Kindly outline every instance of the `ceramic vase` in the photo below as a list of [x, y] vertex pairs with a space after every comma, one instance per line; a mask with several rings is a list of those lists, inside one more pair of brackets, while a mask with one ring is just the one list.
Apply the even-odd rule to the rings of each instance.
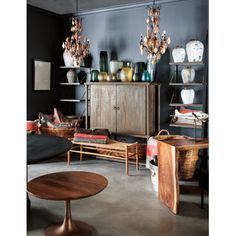
[[172, 50], [172, 53], [173, 61], [176, 63], [184, 62], [186, 54], [185, 49], [183, 47], [177, 46]]
[[192, 89], [189, 88], [185, 88], [181, 90], [181, 99], [182, 97], [183, 104], [193, 104], [195, 93], [196, 92]]
[[73, 59], [71, 53], [68, 51], [64, 51], [63, 54], [63, 58], [65, 66], [73, 66]]
[[194, 81], [195, 74], [195, 70], [191, 68], [184, 68], [183, 70], [182, 68], [181, 74], [183, 82], [184, 83], [190, 83]]
[[190, 41], [186, 44], [186, 48], [187, 56], [189, 62], [201, 62], [203, 57], [204, 47], [203, 43], [200, 41], [196, 40], [192, 40]]
[[114, 75], [115, 74], [116, 74], [118, 70], [122, 68], [123, 64], [124, 63], [119, 61], [113, 60], [111, 61], [110, 62], [110, 73]]
[[107, 80], [108, 75], [107, 72], [100, 72], [98, 75], [98, 81], [101, 82], [106, 82]]
[[66, 76], [69, 83], [74, 83], [75, 81], [76, 75], [75, 77], [75, 72], [71, 69], [67, 72]]

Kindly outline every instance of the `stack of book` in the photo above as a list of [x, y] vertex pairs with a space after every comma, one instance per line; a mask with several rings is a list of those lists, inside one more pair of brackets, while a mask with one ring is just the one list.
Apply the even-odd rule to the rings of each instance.
[[179, 110], [175, 109], [174, 113], [174, 117], [172, 119], [172, 123], [176, 124], [177, 125], [192, 125], [201, 126], [204, 121], [208, 118], [208, 115], [202, 111], [201, 110], [197, 110], [187, 109], [183, 107], [182, 106]]

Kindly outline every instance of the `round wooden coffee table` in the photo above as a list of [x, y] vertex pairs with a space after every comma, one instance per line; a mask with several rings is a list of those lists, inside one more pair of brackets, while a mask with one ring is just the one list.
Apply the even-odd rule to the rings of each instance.
[[65, 208], [65, 215], [63, 223], [61, 225], [51, 226], [44, 230], [44, 236], [62, 236], [66, 235], [70, 236], [79, 235], [87, 236], [92, 234], [92, 227], [87, 224], [87, 223], [79, 221], [73, 221], [71, 215], [71, 210], [70, 201], [87, 197], [92, 196], [102, 191], [108, 184], [108, 180], [103, 176], [95, 173], [79, 171], [68, 171], [66, 172], [58, 172], [41, 176], [34, 179], [28, 182], [27, 187], [28, 192], [35, 196], [39, 198], [50, 200], [62, 200], [66, 201]]

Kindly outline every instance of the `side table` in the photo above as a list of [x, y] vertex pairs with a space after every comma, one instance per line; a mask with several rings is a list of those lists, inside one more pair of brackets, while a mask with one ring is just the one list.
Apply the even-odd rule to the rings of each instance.
[[159, 155], [158, 160], [158, 180], [159, 192], [158, 190], [159, 199], [175, 214], [177, 214], [179, 210], [179, 180], [178, 175], [179, 155], [180, 151], [195, 149], [199, 150], [208, 148], [209, 144], [207, 139], [200, 139], [196, 141], [193, 139], [167, 139], [162, 141], [158, 141], [158, 151]]
[[92, 227], [87, 224], [87, 223], [79, 221], [73, 221], [71, 215], [71, 208], [70, 201], [87, 197], [92, 196], [102, 191], [108, 184], [108, 180], [103, 176], [95, 173], [79, 171], [68, 171], [64, 172], [58, 172], [41, 176], [29, 181], [27, 188], [28, 192], [39, 198], [50, 200], [61, 200], [65, 201], [65, 215], [63, 223], [60, 225], [51, 226], [44, 230], [44, 236], [65, 236], [80, 235], [86, 236], [92, 234]]

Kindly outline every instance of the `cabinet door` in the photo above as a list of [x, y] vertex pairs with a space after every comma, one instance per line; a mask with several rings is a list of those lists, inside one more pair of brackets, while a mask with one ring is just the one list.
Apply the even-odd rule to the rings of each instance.
[[91, 85], [91, 89], [90, 108], [90, 127], [94, 129], [95, 128], [105, 128], [112, 132], [116, 132], [116, 110], [114, 109], [116, 105], [116, 86], [110, 85]]
[[146, 90], [144, 85], [117, 85], [117, 133], [127, 134], [142, 135], [146, 135]]

